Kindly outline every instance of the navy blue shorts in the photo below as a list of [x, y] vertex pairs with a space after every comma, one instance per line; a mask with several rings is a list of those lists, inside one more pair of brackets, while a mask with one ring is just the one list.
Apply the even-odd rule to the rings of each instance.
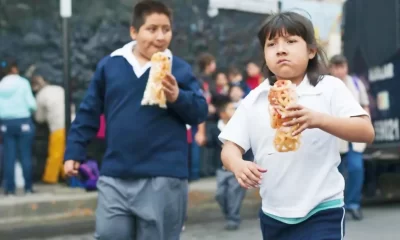
[[332, 208], [334, 209], [329, 209], [318, 212], [309, 218], [307, 220], [297, 224], [287, 224], [276, 220], [266, 215], [260, 210], [260, 222], [263, 240], [341, 240], [344, 238], [345, 230], [345, 221], [344, 216], [345, 212], [344, 208]]

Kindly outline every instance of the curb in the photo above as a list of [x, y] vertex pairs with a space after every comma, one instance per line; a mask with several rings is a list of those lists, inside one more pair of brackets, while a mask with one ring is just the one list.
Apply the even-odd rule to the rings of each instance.
[[[31, 199], [17, 198], [0, 202], [0, 235], [2, 239], [12, 240], [14, 239], [41, 238], [57, 236], [69, 234], [83, 234], [93, 231], [95, 223], [94, 219], [97, 197], [97, 192], [73, 195], [50, 195], [43, 199], [43, 195]], [[215, 188], [200, 189], [191, 187], [189, 194], [189, 198], [186, 222], [188, 225], [221, 219], [224, 219], [218, 205], [214, 199], [215, 193]], [[253, 218], [257, 216], [261, 203], [257, 189], [248, 190], [242, 206], [241, 212], [243, 218]]]

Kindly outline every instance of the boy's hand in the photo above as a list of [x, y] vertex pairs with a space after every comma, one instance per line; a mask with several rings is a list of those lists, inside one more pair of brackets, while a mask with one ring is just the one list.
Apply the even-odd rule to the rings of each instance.
[[168, 102], [173, 103], [177, 100], [179, 93], [179, 88], [177, 82], [175, 78], [172, 74], [168, 73], [167, 72], [166, 78], [162, 81], [163, 89], [164, 92], [167, 100]]
[[247, 189], [252, 188], [256, 188], [261, 184], [262, 178], [262, 174], [266, 172], [267, 172], [267, 170], [262, 168], [255, 163], [253, 162], [243, 160], [234, 168], [236, 169], [232, 169], [235, 176], [239, 183], [242, 187]]
[[72, 176], [76, 176], [78, 175], [78, 171], [80, 164], [78, 161], [72, 160], [66, 160], [64, 164], [64, 171], [66, 175], [71, 177]]
[[207, 138], [205, 134], [201, 132], [198, 131], [195, 136], [195, 140], [198, 145], [200, 146], [204, 146], [206, 144], [207, 140]]

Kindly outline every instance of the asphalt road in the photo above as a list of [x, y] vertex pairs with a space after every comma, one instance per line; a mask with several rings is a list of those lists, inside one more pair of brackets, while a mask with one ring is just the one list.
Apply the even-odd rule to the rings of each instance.
[[[395, 240], [400, 239], [400, 204], [393, 205], [389, 205], [376, 207], [372, 207], [364, 209], [365, 220], [358, 222], [350, 220], [346, 220], [346, 240]], [[224, 224], [222, 221], [218, 222], [211, 222], [203, 224], [198, 224], [186, 226], [186, 230], [183, 232], [181, 240], [215, 240], [219, 239], [242, 240], [261, 240], [261, 234], [259, 228], [259, 223], [257, 219], [249, 219], [243, 221], [241, 228], [238, 231], [230, 232], [223, 230]], [[29, 240], [92, 240], [93, 238], [91, 233], [87, 234], [79, 235], [69, 235], [51, 238], [33, 238]]]

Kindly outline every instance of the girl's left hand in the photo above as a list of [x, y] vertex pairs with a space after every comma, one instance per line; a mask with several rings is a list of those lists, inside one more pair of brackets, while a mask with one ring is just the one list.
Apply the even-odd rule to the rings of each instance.
[[306, 129], [318, 128], [319, 127], [323, 117], [321, 113], [312, 110], [304, 107], [298, 104], [295, 104], [291, 105], [286, 108], [289, 112], [284, 116], [282, 117], [287, 118], [293, 118], [293, 119], [287, 122], [283, 123], [283, 125], [288, 127], [293, 126], [298, 124], [300, 125], [298, 129], [293, 132], [294, 136], [298, 135]]

